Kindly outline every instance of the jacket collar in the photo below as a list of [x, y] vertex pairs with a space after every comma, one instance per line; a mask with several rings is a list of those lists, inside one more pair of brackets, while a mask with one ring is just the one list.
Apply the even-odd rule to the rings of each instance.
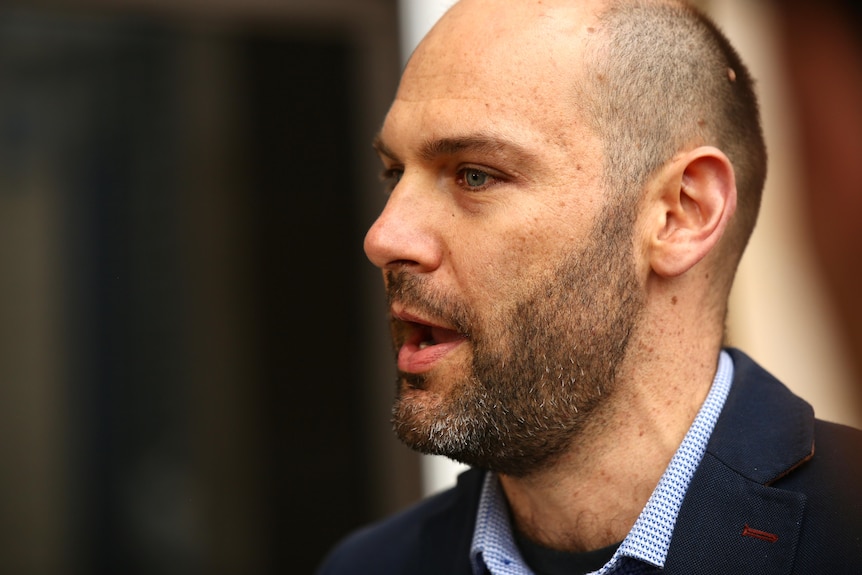
[[795, 556], [805, 501], [805, 495], [770, 487], [771, 483], [791, 472], [812, 457], [814, 444], [814, 410], [739, 350], [729, 349], [734, 365], [734, 381], [723, 410], [710, 439], [706, 453], [692, 481], [678, 516], [665, 566], [665, 573], [703, 574], [752, 573], [773, 575], [789, 573]]

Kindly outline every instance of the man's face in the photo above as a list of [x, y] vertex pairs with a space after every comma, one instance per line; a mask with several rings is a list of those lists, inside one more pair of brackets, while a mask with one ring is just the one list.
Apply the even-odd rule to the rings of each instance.
[[[613, 391], [614, 376], [641, 307], [641, 290], [632, 253], [634, 208], [609, 201], [601, 179], [601, 145], [576, 114], [571, 95], [579, 42], [573, 39], [560, 46], [542, 39], [560, 35], [556, 18], [484, 11], [482, 21], [472, 18], [469, 7], [458, 7], [423, 43], [412, 57], [376, 144], [393, 188], [385, 209], [369, 231], [364, 245], [369, 258], [384, 271], [399, 373], [398, 395], [392, 415], [397, 434], [411, 447], [513, 475], [523, 475], [549, 464], [570, 444], [594, 408]], [[569, 37], [590, 34], [585, 21], [582, 28], [566, 26]]]

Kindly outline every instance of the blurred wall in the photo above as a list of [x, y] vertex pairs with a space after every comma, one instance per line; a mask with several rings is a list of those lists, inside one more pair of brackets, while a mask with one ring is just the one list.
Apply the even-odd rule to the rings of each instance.
[[0, 573], [309, 573], [327, 549], [349, 530], [415, 499], [419, 495], [416, 456], [396, 442], [387, 425], [392, 376], [379, 275], [362, 255], [362, 235], [383, 203], [370, 142], [393, 94], [399, 68], [396, 5], [388, 0], [83, 2], [4, 2], [0, 8], [0, 451]]
[[[783, 51], [778, 14], [784, 8], [777, 3], [740, 0], [717, 0], [709, 3], [710, 10], [742, 54], [757, 81], [769, 154], [769, 170], [759, 222], [740, 268], [731, 298], [729, 329], [731, 343], [745, 350], [798, 394], [810, 402], [820, 418], [862, 427], [861, 388], [854, 367], [856, 351], [845, 337], [840, 321], [842, 310], [825, 280], [824, 269], [815, 248], [816, 240], [811, 214], [806, 205], [806, 161], [795, 94], [789, 80], [788, 71], [794, 64]], [[844, 262], [857, 268], [862, 263], [858, 260]], [[842, 143], [837, 139], [832, 142], [837, 152]], [[829, 191], [820, 190], [821, 197]]]

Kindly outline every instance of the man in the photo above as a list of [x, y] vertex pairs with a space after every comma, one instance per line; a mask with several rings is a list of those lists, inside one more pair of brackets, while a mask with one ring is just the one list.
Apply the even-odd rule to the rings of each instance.
[[456, 487], [348, 538], [322, 564], [320, 574], [645, 573], [855, 573], [862, 562], [862, 517], [859, 431], [814, 420], [812, 409], [737, 350], [723, 347], [728, 295], [737, 265], [755, 223], [767, 161], [751, 77], [716, 27], [690, 8], [668, 0], [462, 0], [443, 16], [413, 54], [375, 144], [392, 190], [388, 203], [366, 236], [365, 253], [384, 272], [399, 379], [392, 420], [399, 438], [420, 452], [444, 455], [471, 465]]

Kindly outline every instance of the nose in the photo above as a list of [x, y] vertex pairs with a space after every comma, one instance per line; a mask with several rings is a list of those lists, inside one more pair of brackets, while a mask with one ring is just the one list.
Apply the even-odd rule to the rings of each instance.
[[404, 177], [392, 192], [382, 212], [365, 235], [364, 249], [367, 256], [374, 265], [384, 270], [406, 267], [417, 273], [433, 271], [440, 265], [440, 239], [434, 231], [433, 220], [434, 210], [427, 199], [423, 200], [421, 191], [410, 188]]

